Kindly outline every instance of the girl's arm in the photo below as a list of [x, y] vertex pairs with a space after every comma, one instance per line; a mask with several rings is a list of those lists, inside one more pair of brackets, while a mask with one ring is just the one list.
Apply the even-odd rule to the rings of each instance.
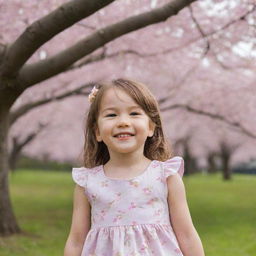
[[64, 256], [81, 256], [83, 245], [91, 224], [90, 221], [90, 209], [91, 211], [90, 205], [84, 191], [84, 188], [78, 185], [76, 185], [74, 191], [73, 214], [72, 218], [72, 222], [70, 232], [67, 240], [66, 243], [64, 251]]
[[202, 244], [197, 232], [193, 224], [189, 210], [186, 198], [186, 194], [184, 185], [182, 180], [178, 173], [174, 175], [169, 176], [167, 180], [168, 190], [168, 201], [170, 212], [170, 219], [179, 244], [182, 252], [184, 256], [205, 256]]

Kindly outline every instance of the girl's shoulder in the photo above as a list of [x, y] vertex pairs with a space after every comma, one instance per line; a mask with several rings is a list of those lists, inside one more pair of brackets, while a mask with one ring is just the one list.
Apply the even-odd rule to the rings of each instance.
[[91, 173], [95, 173], [99, 171], [100, 170], [100, 166], [97, 166], [92, 168], [80, 167], [73, 167], [72, 170], [72, 177], [76, 184], [77, 184], [83, 187], [86, 187], [88, 178], [88, 175]]
[[184, 173], [184, 159], [182, 157], [178, 156], [175, 156], [163, 162], [159, 162], [161, 163], [163, 167], [164, 173], [165, 178], [166, 178], [177, 173], [182, 177]]

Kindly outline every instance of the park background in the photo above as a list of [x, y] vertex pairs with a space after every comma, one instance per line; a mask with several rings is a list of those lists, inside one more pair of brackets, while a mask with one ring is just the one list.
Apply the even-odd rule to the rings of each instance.
[[[122, 77], [134, 79], [144, 83], [150, 88], [158, 100], [162, 114], [165, 132], [173, 149], [173, 155], [181, 155], [185, 161], [185, 185], [192, 218], [204, 245], [206, 255], [235, 256], [252, 256], [256, 254], [256, 200], [253, 196], [256, 190], [255, 166], [256, 152], [256, 99], [255, 76], [256, 56], [256, 3], [252, 0], [204, 0], [198, 1], [168, 0], [70, 1], [59, 0], [0, 1], [0, 133], [1, 137], [0, 154], [0, 194], [0, 255], [6, 256], [13, 255], [61, 255], [69, 231], [72, 209], [72, 196], [74, 184], [71, 178], [71, 167], [82, 166], [83, 132], [87, 109], [89, 105], [87, 98], [94, 82]], [[11, 205], [6, 198], [11, 200]]]

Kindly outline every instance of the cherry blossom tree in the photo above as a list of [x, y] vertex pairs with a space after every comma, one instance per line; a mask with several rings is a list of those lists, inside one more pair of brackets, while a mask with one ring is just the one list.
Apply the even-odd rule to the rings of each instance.
[[[15, 102], [23, 92], [39, 83], [51, 78], [59, 74], [75, 68], [77, 62], [103, 46], [109, 42], [125, 34], [142, 28], [152, 24], [162, 22], [179, 12], [196, 0], [177, 0], [169, 1], [157, 8], [147, 8], [139, 13], [123, 18], [119, 21], [115, 22], [110, 22], [107, 25], [87, 34], [79, 39], [72, 42], [69, 46], [65, 45], [62, 49], [54, 53], [49, 52], [50, 56], [44, 58], [44, 52], [40, 53], [43, 58], [36, 62], [32, 55], [37, 51], [46, 43], [54, 43], [54, 37], [75, 24], [90, 16], [89, 20], [92, 20], [92, 15], [96, 12], [102, 10], [110, 4], [116, 2], [112, 0], [75, 0], [67, 2], [62, 0], [54, 3], [58, 5], [49, 12], [43, 13], [38, 12], [36, 18], [36, 13], [30, 13], [31, 16], [35, 15], [32, 23], [26, 19], [22, 21], [28, 23], [24, 31], [18, 37], [1, 44], [0, 55], [0, 145], [0, 187], [1, 191], [0, 196], [0, 234], [5, 235], [21, 232], [16, 220], [11, 205], [9, 197], [8, 180], [8, 153], [7, 140], [10, 123], [16, 114], [10, 115], [10, 110]], [[7, 14], [12, 20], [15, 14], [15, 7], [12, 12], [5, 3], [1, 3], [1, 9], [6, 8], [11, 12]], [[35, 2], [27, 1], [31, 8], [35, 7]], [[11, 26], [10, 20], [6, 17], [6, 26]], [[22, 2], [16, 1], [16, 9]], [[45, 1], [41, 5], [46, 5], [49, 1]], [[23, 9], [18, 9], [21, 14]]]
[[[81, 146], [84, 109], [89, 107], [85, 99], [93, 81], [124, 76], [134, 78], [147, 84], [159, 100], [167, 135], [171, 142], [180, 142], [182, 153], [191, 164], [188, 168], [192, 173], [198, 163], [195, 159], [205, 160], [214, 151], [227, 156], [222, 162], [228, 169], [235, 153], [237, 159], [245, 157], [244, 152], [252, 152], [255, 141], [255, 108], [255, 58], [255, 2], [251, 0], [205, 0], [190, 4], [194, 1], [170, 1], [164, 0], [80, 1], [48, 0], [37, 2], [32, 0], [24, 1], [15, 0], [11, 5], [3, 2], [0, 7], [5, 15], [0, 24], [2, 31], [0, 49], [0, 134], [1, 138], [0, 151], [0, 234], [18, 233], [19, 229], [11, 208], [8, 189], [8, 145], [14, 144], [8, 135], [11, 126], [12, 138], [19, 137], [19, 143], [27, 141], [21, 135], [27, 137], [34, 132], [41, 121], [49, 122], [59, 128], [55, 130], [49, 125], [46, 133], [42, 132], [32, 144], [25, 149], [28, 154], [34, 156], [47, 154], [59, 160], [72, 160]], [[18, 19], [10, 25], [10, 20], [18, 15]], [[232, 150], [239, 144], [241, 150]]]

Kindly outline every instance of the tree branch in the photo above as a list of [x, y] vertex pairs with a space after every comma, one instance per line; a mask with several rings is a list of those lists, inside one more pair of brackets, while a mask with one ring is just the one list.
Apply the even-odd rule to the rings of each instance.
[[[173, 91], [178, 88], [182, 88], [180, 87], [187, 81], [191, 74], [193, 74], [198, 67], [199, 65], [199, 63], [196, 64], [186, 72], [185, 73], [181, 78], [175, 85], [175, 86], [171, 88], [171, 91]], [[167, 93], [169, 94], [159, 99], [158, 102], [160, 106], [169, 100], [170, 100], [170, 93]]]
[[187, 110], [187, 111], [201, 115], [207, 116], [211, 118], [216, 119], [225, 123], [239, 130], [243, 133], [252, 138], [256, 139], [256, 134], [254, 134], [239, 123], [234, 121], [231, 121], [227, 119], [223, 116], [205, 111], [196, 109], [190, 106], [183, 104], [175, 104], [169, 106], [160, 108], [160, 110], [164, 112], [165, 111], [173, 109], [180, 108]]
[[38, 127], [37, 130], [30, 133], [26, 135], [26, 137], [24, 139], [19, 141], [19, 137], [21, 136], [14, 136], [12, 139], [13, 143], [13, 147], [12, 151], [13, 151], [15, 147], [15, 151], [16, 150], [18, 149], [19, 151], [26, 145], [32, 141], [42, 130], [50, 124], [48, 123], [42, 123], [40, 122]]
[[[211, 49], [209, 37], [217, 33], [222, 29], [226, 29], [227, 24], [222, 28], [209, 34], [206, 34], [203, 30], [201, 26], [195, 17], [192, 6], [190, 6], [192, 5], [188, 6], [191, 16], [191, 18], [195, 24], [201, 36], [195, 40], [192, 41], [185, 45], [170, 49], [160, 52], [145, 53], [141, 53], [134, 50], [123, 50], [110, 54], [106, 54], [106, 50], [104, 49], [101, 53], [89, 56], [82, 60], [78, 63], [76, 63], [65, 70], [68, 71], [73, 70], [98, 61], [109, 58], [113, 58], [122, 54], [133, 54], [136, 56], [144, 58], [148, 57], [152, 57], [155, 56], [172, 52], [178, 50], [182, 49], [187, 46], [201, 39], [205, 40], [206, 42], [205, 50], [203, 52], [201, 57], [199, 58], [201, 59], [206, 56], [210, 49]], [[236, 20], [235, 20], [228, 24], [228, 26], [232, 25], [234, 23], [245, 19], [248, 14], [252, 13], [255, 9], [255, 5], [254, 7], [241, 16]], [[214, 53], [212, 49], [213, 54], [218, 62], [223, 68], [224, 69], [228, 69], [228, 67], [218, 60], [215, 51]], [[167, 99], [169, 98], [168, 96]]]
[[[185, 47], [189, 46], [194, 43], [200, 40], [205, 40], [205, 37], [209, 42], [209, 38], [218, 33], [222, 31], [223, 31], [237, 22], [238, 22], [245, 19], [249, 14], [253, 13], [256, 9], [256, 5], [253, 5], [253, 7], [245, 13], [237, 18], [237, 19], [231, 21], [225, 24], [221, 27], [218, 29], [211, 32], [207, 33], [204, 32], [204, 36], [201, 32], [200, 35], [200, 37], [198, 37], [180, 46], [171, 48], [157, 53], [151, 53], [152, 57], [153, 55], [162, 54], [168, 54], [174, 52], [178, 50], [184, 49]], [[147, 56], [150, 56], [148, 53]], [[201, 30], [202, 32], [202, 29]]]
[[32, 110], [37, 107], [47, 104], [47, 103], [56, 101], [61, 100], [68, 97], [78, 95], [86, 95], [86, 96], [91, 92], [89, 91], [83, 91], [83, 90], [88, 88], [92, 88], [92, 83], [87, 83], [89, 84], [85, 84], [73, 90], [66, 92], [63, 93], [59, 95], [51, 95], [50, 97], [33, 102], [28, 102], [30, 103], [25, 104], [14, 111], [13, 110], [10, 114], [10, 126], [14, 124], [19, 118], [28, 112]]
[[39, 48], [53, 37], [67, 28], [71, 26], [82, 19], [87, 17], [115, 0], [73, 0], [64, 4], [52, 12], [40, 19], [36, 21], [28, 27], [26, 29], [18, 38], [15, 42], [8, 47], [7, 52], [0, 68], [0, 75], [6, 78], [15, 78], [17, 74], [20, 69], [24, 64], [33, 54]]
[[210, 43], [208, 37], [207, 38], [206, 34], [201, 27], [199, 23], [195, 17], [192, 6], [190, 6], [188, 7], [192, 20], [196, 26], [198, 30], [201, 35], [201, 37], [205, 39], [206, 44], [204, 52], [204, 55], [206, 55], [210, 49]]
[[44, 130], [44, 128], [48, 126], [49, 123], [41, 123], [40, 121], [38, 129], [37, 130], [27, 135], [24, 139], [19, 141], [19, 135], [12, 138], [12, 148], [9, 154], [8, 161], [9, 161], [9, 165], [12, 170], [15, 170], [16, 168], [17, 161], [21, 152], [23, 148], [29, 144], [37, 137], [40, 132]]
[[153, 55], [151, 54], [143, 54], [136, 51], [127, 49], [128, 50], [123, 50], [110, 54], [106, 54], [106, 49], [104, 49], [101, 53], [93, 55], [88, 56], [84, 59], [80, 61], [80, 62], [73, 65], [66, 69], [65, 71], [69, 71], [80, 68], [86, 65], [97, 62], [102, 60], [107, 59], [113, 58], [124, 54], [132, 54], [141, 57], [148, 57]]
[[74, 63], [83, 57], [89, 54], [109, 42], [125, 34], [155, 23], [161, 22], [172, 16], [177, 14], [182, 9], [197, 0], [173, 0], [159, 8], [154, 9], [151, 11], [130, 17], [120, 22], [113, 24], [101, 29], [67, 49], [49, 58], [33, 64], [26, 65], [20, 70], [20, 74], [18, 78], [20, 86], [21, 86], [25, 89], [37, 83], [45, 80], [64, 71]]

